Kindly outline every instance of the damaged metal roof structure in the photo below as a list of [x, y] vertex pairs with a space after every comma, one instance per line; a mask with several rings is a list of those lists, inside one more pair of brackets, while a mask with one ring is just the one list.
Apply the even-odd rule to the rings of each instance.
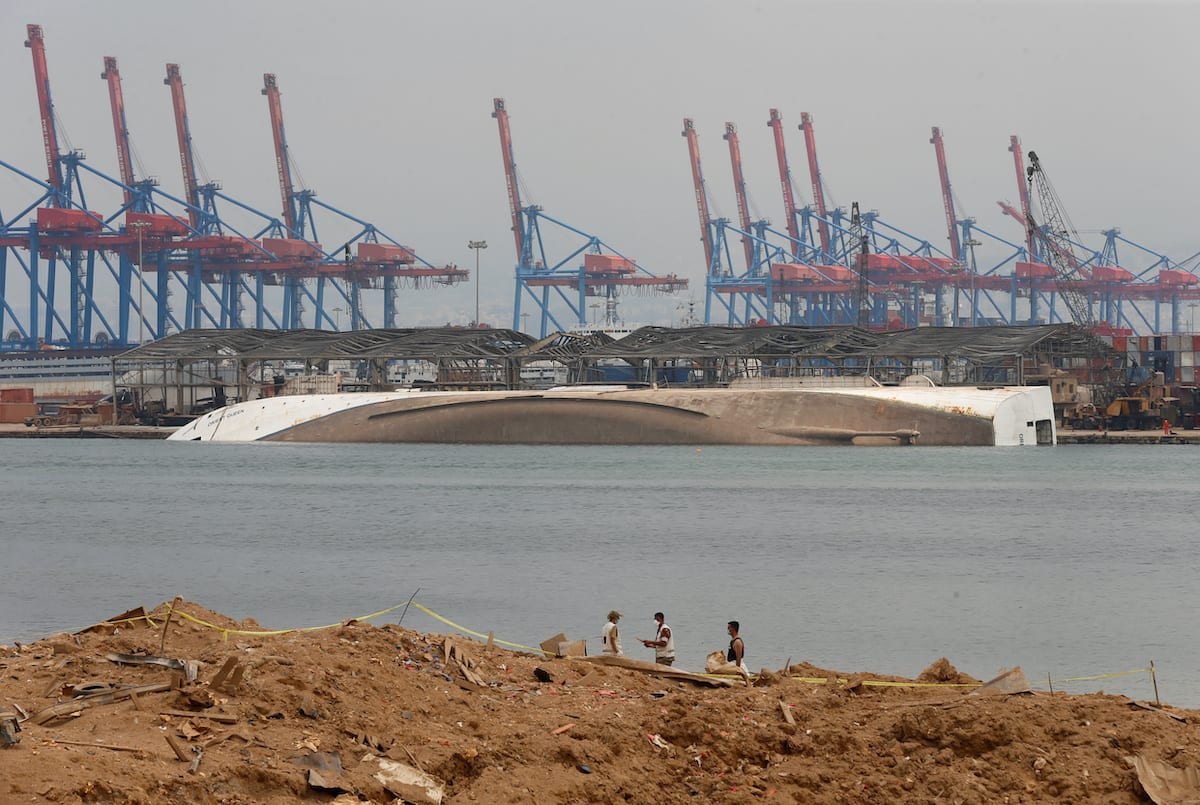
[[981, 383], [1019, 385], [1055, 369], [1078, 369], [1117, 355], [1099, 339], [1071, 324], [1018, 327], [924, 328], [879, 332], [853, 327], [750, 327], [703, 326], [687, 328], [644, 327], [617, 341], [600, 331], [587, 334], [556, 333], [540, 340], [510, 329], [424, 328], [363, 330], [342, 333], [316, 330], [187, 330], [119, 354], [113, 360], [114, 385], [129, 387], [138, 384], [126, 378], [135, 369], [145, 385], [175, 386], [208, 389], [219, 383], [238, 387], [237, 398], [252, 399], [254, 382], [247, 376], [251, 365], [302, 361], [306, 371], [327, 372], [330, 361], [349, 361], [361, 367], [358, 379], [373, 391], [386, 388], [386, 363], [393, 360], [426, 361], [436, 366], [438, 387], [521, 388], [521, 366], [547, 360], [567, 367], [569, 382], [631, 382], [712, 386], [744, 380], [868, 375], [883, 383], [898, 382], [912, 374], [924, 374], [941, 385]]
[[709, 326], [680, 329], [645, 327], [614, 343], [590, 350], [580, 358], [590, 365], [615, 358], [647, 368], [647, 377], [653, 376], [652, 367], [689, 363], [713, 385], [744, 377], [873, 376], [878, 380], [894, 382], [912, 373], [937, 373], [939, 383], [972, 383], [1023, 384], [1030, 373], [1085, 367], [1096, 357], [1111, 359], [1118, 355], [1103, 341], [1072, 324], [975, 328], [919, 328], [881, 332], [846, 326], [820, 328], [784, 326], [742, 328]]

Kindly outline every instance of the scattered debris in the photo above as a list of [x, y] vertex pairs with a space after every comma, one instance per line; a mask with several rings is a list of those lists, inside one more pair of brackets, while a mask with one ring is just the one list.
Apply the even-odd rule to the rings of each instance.
[[380, 770], [372, 776], [392, 794], [406, 801], [420, 805], [440, 805], [444, 795], [444, 783], [433, 776], [411, 766], [383, 758], [377, 758]]
[[[249, 619], [238, 622], [182, 600], [165, 632], [169, 657], [157, 653], [169, 603], [124, 623], [0, 651], [0, 721], [8, 725], [11, 743], [0, 751], [0, 799], [51, 801], [281, 802], [305, 799], [339, 803], [440, 802], [699, 802], [800, 801], [821, 805], [860, 799], [884, 802], [1104, 802], [1119, 805], [1199, 799], [1185, 786], [1199, 777], [1200, 734], [1190, 728], [1200, 713], [1102, 694], [976, 695], [966, 676], [941, 659], [930, 668], [937, 680], [911, 686], [912, 679], [848, 673], [798, 662], [768, 688], [743, 688], [739, 677], [716, 679], [628, 658], [548, 658], [473, 641], [384, 624], [344, 621], [330, 629], [277, 634]], [[185, 670], [156, 662], [122, 662], [111, 657], [195, 661], [199, 677], [188, 683]], [[848, 693], [842, 679], [862, 680], [855, 696]], [[1019, 691], [1023, 684], [1013, 673], [1001, 681]], [[1141, 754], [1141, 773], [1122, 759]], [[294, 766], [298, 757], [327, 760]], [[538, 666], [549, 681], [536, 682]]]

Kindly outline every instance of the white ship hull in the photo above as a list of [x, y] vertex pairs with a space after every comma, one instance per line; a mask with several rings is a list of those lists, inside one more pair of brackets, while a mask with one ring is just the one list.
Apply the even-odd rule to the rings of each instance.
[[749, 389], [647, 389], [568, 387], [546, 391], [392, 392], [284, 396], [239, 403], [204, 415], [169, 437], [176, 441], [248, 442], [253, 441], [538, 444], [726, 444], [761, 445], [862, 444], [981, 445], [1009, 446], [1053, 444], [1057, 441], [1049, 387], [909, 387]]

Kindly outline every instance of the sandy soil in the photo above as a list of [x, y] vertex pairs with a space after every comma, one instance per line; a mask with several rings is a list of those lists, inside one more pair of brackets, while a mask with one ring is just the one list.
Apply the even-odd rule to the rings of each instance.
[[[448, 659], [444, 636], [352, 621], [327, 630], [268, 636], [224, 635], [175, 615], [164, 631], [165, 603], [146, 621], [111, 629], [50, 637], [31, 645], [0, 646], [0, 726], [6, 711], [18, 720], [17, 743], [0, 750], [0, 803], [232, 803], [351, 802], [436, 801], [436, 785], [447, 803], [697, 803], [803, 802], [814, 803], [1133, 803], [1150, 801], [1131, 762], [1135, 755], [1167, 772], [1192, 768], [1200, 758], [1199, 714], [1103, 694], [981, 693], [976, 687], [863, 685], [865, 679], [903, 680], [792, 665], [790, 677], [766, 671], [754, 686], [711, 688], [577, 660], [549, 659], [455, 638], [454, 658]], [[108, 655], [160, 656], [195, 661], [196, 681], [186, 682], [186, 669], [114, 662]], [[186, 601], [176, 609], [225, 628], [262, 629], [252, 621], [238, 623]], [[925, 681], [971, 682], [943, 658], [922, 675]], [[433, 778], [404, 787], [397, 780], [410, 766]], [[848, 677], [845, 683], [817, 684], [791, 677]], [[159, 686], [131, 697], [126, 686]]]

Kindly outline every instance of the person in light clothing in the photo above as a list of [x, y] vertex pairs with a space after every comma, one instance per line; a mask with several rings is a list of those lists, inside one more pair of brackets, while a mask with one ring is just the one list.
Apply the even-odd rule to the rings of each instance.
[[655, 649], [655, 663], [670, 666], [675, 662], [675, 648], [671, 628], [665, 622], [664, 612], [655, 612], [654, 617], [656, 624], [656, 633], [654, 639], [642, 639], [644, 646]]
[[608, 620], [602, 630], [601, 641], [602, 639], [602, 655], [623, 656], [620, 644], [617, 623], [622, 616], [620, 612], [613, 610], [608, 615]]

